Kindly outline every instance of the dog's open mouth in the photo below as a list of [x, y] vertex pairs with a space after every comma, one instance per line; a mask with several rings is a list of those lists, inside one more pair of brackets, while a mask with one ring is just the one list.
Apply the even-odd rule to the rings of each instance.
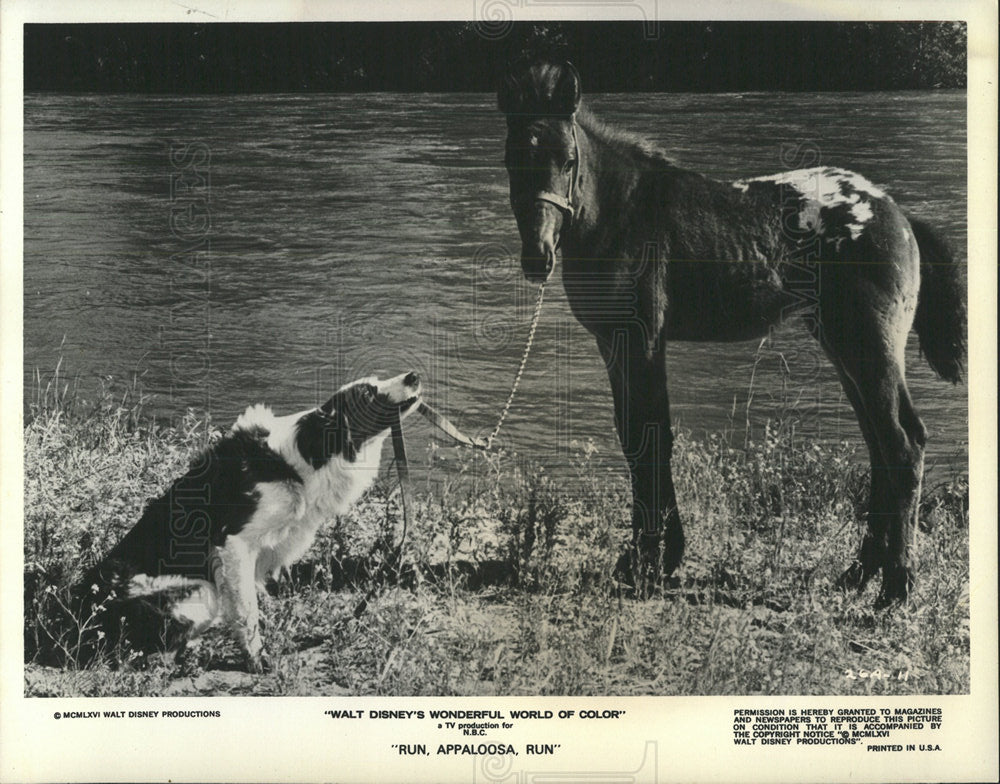
[[398, 405], [400, 411], [406, 410], [416, 404], [420, 400], [420, 396], [416, 395], [404, 401]]

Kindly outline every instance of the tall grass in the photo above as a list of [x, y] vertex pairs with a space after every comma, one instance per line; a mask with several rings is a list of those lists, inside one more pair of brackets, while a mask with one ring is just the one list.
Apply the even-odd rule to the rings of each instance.
[[[191, 414], [175, 426], [158, 425], [147, 415], [139, 389], [107, 390], [85, 404], [61, 378], [40, 382], [25, 424], [25, 639], [28, 694], [526, 694], [785, 694], [954, 693], [969, 689], [968, 558], [968, 482], [960, 475], [929, 490], [923, 499], [917, 588], [911, 603], [891, 611], [873, 611], [874, 585], [863, 595], [841, 593], [832, 585], [860, 544], [868, 477], [851, 444], [821, 449], [798, 434], [793, 416], [770, 423], [749, 440], [721, 434], [700, 442], [681, 432], [675, 451], [675, 480], [688, 537], [687, 556], [675, 578], [645, 602], [621, 594], [609, 575], [629, 535], [628, 485], [624, 470], [608, 469], [591, 443], [579, 447], [571, 481], [505, 453], [448, 453], [449, 473], [442, 475], [432, 448], [427, 489], [417, 493], [410, 527], [403, 536], [398, 494], [389, 471], [354, 511], [325, 527], [302, 563], [262, 601], [266, 641], [276, 665], [271, 675], [251, 676], [226, 672], [239, 657], [227, 635], [213, 632], [178, 665], [150, 664], [113, 650], [99, 663], [81, 668], [73, 653], [83, 619], [68, 619], [64, 605], [72, 583], [136, 521], [144, 504], [184, 470], [189, 459], [219, 433], [207, 419]], [[402, 539], [402, 562], [391, 570], [379, 569]], [[375, 586], [375, 596], [359, 619], [352, 616], [359, 600]]]
[[86, 568], [96, 562], [137, 520], [144, 502], [183, 470], [194, 453], [206, 445], [213, 433], [208, 420], [189, 412], [176, 427], [162, 427], [146, 414], [146, 401], [137, 379], [122, 388], [103, 381], [94, 398], [83, 398], [78, 382], [62, 377], [61, 362], [46, 379], [39, 374], [27, 407], [24, 432], [25, 468], [24, 509], [25, 658], [76, 666], [82, 637], [96, 624], [96, 618], [75, 616], [71, 591]]

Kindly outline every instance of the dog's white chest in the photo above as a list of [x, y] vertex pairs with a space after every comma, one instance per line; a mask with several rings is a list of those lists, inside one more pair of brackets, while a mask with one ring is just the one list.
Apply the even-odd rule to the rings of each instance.
[[311, 545], [319, 528], [336, 516], [347, 512], [368, 488], [377, 475], [384, 438], [376, 438], [362, 447], [353, 463], [337, 457], [321, 469], [306, 476], [301, 487], [281, 482], [259, 484], [257, 508], [247, 525], [236, 536], [246, 544], [250, 553], [256, 553], [256, 578], [260, 581], [281, 568], [289, 566], [304, 555]]

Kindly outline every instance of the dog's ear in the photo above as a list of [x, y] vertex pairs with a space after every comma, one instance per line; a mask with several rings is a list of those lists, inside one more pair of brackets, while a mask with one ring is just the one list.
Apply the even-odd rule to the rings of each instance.
[[303, 458], [315, 469], [321, 469], [332, 457], [341, 456], [350, 462], [356, 461], [357, 453], [351, 435], [349, 420], [343, 410], [335, 407], [335, 402], [333, 398], [320, 408], [303, 416], [299, 422], [296, 437], [296, 445]]
[[341, 409], [333, 412], [327, 434], [328, 444], [336, 454], [343, 456], [349, 462], [354, 462], [357, 457], [357, 451], [352, 436], [350, 422], [346, 414]]
[[[351, 425], [347, 412], [348, 407], [346, 395], [340, 394], [330, 398], [319, 410], [328, 417], [325, 427], [327, 449], [334, 454], [343, 456], [352, 463], [357, 457], [357, 451], [352, 438]], [[352, 411], [356, 406], [350, 406]]]

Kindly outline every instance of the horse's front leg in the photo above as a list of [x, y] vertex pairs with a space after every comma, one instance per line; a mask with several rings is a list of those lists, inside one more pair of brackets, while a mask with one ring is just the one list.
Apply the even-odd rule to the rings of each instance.
[[670, 418], [665, 361], [662, 349], [650, 350], [646, 339], [623, 330], [598, 338], [598, 345], [606, 364], [614, 398], [616, 427], [630, 474], [633, 503], [632, 519], [633, 535], [631, 551], [619, 562], [618, 573], [643, 593], [662, 577], [670, 575], [680, 563], [684, 549], [684, 537], [676, 500], [671, 468], [673, 440]]

